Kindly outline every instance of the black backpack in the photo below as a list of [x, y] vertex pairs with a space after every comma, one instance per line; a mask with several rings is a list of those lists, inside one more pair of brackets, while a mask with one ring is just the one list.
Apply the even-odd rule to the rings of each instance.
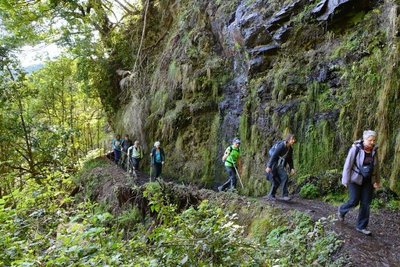
[[[358, 154], [359, 153], [361, 149], [359, 145], [358, 147], [356, 144], [356, 149], [354, 161], [354, 165], [357, 169], [357, 170], [353, 168], [353, 171], [361, 175], [363, 178], [367, 178], [371, 176], [373, 172], [374, 168], [374, 159], [376, 152], [371, 155], [373, 155], [373, 159], [370, 165], [368, 165], [358, 166], [356, 161]], [[359, 143], [361, 143], [360, 141]]]
[[276, 142], [275, 143], [269, 150], [268, 153], [269, 157], [273, 157], [272, 156], [275, 152], [279, 145], [281, 145], [284, 141], [282, 140], [280, 140]]

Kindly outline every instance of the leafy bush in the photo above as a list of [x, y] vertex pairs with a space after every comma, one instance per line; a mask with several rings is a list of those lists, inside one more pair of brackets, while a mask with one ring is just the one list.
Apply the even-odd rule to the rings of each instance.
[[337, 239], [334, 233], [325, 231], [326, 226], [329, 221], [325, 218], [321, 219], [314, 223], [309, 216], [299, 212], [294, 212], [290, 225], [282, 225], [270, 232], [266, 239], [265, 244], [267, 251], [268, 258], [267, 262], [267, 266], [342, 266], [344, 259], [337, 259], [334, 263], [330, 256], [335, 252], [342, 242]]
[[386, 204], [386, 206], [389, 210], [396, 211], [400, 210], [400, 200], [393, 200], [395, 199], [391, 200]]
[[300, 196], [304, 198], [310, 199], [314, 199], [318, 197], [319, 196], [319, 192], [316, 186], [312, 184], [307, 184], [303, 186], [300, 191]]
[[[326, 221], [321, 220], [315, 223], [307, 216], [297, 213], [285, 220], [272, 213], [266, 213], [267, 218], [261, 216], [251, 227], [258, 235], [248, 236], [245, 227], [238, 224], [239, 215], [230, 213], [205, 200], [196, 207], [191, 207], [181, 212], [165, 198], [158, 183], [149, 183], [144, 193], [151, 211], [151, 216], [142, 221], [137, 208], [127, 210], [118, 216], [107, 213], [106, 208], [96, 203], [84, 202], [73, 204], [63, 189], [70, 179], [57, 180], [54, 176], [50, 179], [44, 180], [45, 185], [39, 185], [33, 181], [21, 190], [15, 190], [13, 194], [0, 199], [0, 236], [0, 266], [34, 266], [39, 263], [44, 266], [268, 266], [272, 265], [291, 266], [334, 266], [330, 256], [340, 244], [335, 235], [325, 230]], [[70, 202], [69, 208], [60, 208], [61, 203]]]

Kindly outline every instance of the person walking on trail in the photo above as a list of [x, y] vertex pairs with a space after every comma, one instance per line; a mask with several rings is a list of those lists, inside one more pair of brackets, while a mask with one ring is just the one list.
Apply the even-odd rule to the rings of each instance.
[[140, 147], [139, 141], [135, 141], [133, 145], [129, 147], [127, 152], [128, 156], [129, 161], [130, 159], [130, 163], [131, 169], [128, 171], [130, 172], [139, 170], [139, 163], [140, 161], [143, 157], [143, 151], [141, 145]]
[[221, 161], [225, 162], [225, 168], [228, 175], [228, 178], [226, 182], [222, 185], [218, 187], [218, 191], [224, 191], [227, 189], [235, 189], [237, 184], [238, 166], [240, 166], [240, 140], [237, 138], [235, 138], [230, 146], [226, 149]]
[[266, 165], [266, 172], [268, 177], [272, 184], [271, 189], [267, 197], [268, 199], [272, 200], [276, 200], [276, 193], [280, 185], [282, 185], [282, 200], [289, 201], [290, 199], [288, 189], [288, 178], [287, 167], [289, 167], [290, 175], [294, 175], [295, 171], [293, 163], [293, 150], [292, 146], [296, 141], [294, 134], [288, 134], [285, 139], [277, 142], [270, 150], [270, 156], [269, 160]]
[[127, 154], [128, 149], [132, 146], [132, 142], [129, 138], [129, 136], [127, 133], [124, 137], [124, 138], [121, 143], [122, 153], [121, 158], [122, 166], [125, 168], [129, 167], [128, 166], [128, 159], [129, 161]]
[[121, 137], [118, 133], [112, 141], [112, 147], [114, 155], [114, 161], [117, 165], [119, 161], [120, 160], [122, 147], [121, 144], [122, 142]]
[[161, 142], [157, 141], [154, 143], [154, 147], [153, 147], [150, 155], [151, 157], [151, 163], [154, 169], [154, 173], [155, 173], [154, 177], [157, 178], [161, 176], [162, 170], [162, 166], [164, 165], [165, 161], [165, 154], [163, 148], [160, 147], [160, 143]]
[[339, 206], [337, 214], [339, 220], [344, 221], [345, 216], [350, 209], [355, 207], [360, 204], [359, 212], [356, 226], [356, 230], [366, 235], [371, 235], [371, 232], [367, 229], [370, 213], [370, 205], [372, 200], [374, 188], [376, 189], [380, 187], [380, 181], [378, 171], [377, 146], [375, 146], [377, 135], [375, 131], [369, 130], [363, 131], [363, 139], [354, 142], [348, 153], [343, 169], [342, 178], [342, 184], [349, 189], [349, 198], [347, 202]]

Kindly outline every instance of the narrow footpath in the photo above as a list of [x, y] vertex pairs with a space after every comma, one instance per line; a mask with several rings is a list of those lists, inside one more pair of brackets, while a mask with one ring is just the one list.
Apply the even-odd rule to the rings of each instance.
[[[337, 207], [319, 200], [307, 200], [296, 196], [290, 201], [269, 201], [259, 197], [259, 201], [278, 209], [287, 210], [297, 210], [308, 214], [315, 220], [323, 218], [332, 218], [330, 226], [333, 231], [339, 235], [340, 239], [345, 242], [338, 253], [338, 256], [344, 256], [351, 262], [346, 266], [365, 267], [400, 267], [400, 211], [393, 212], [385, 210], [372, 211], [368, 228], [372, 231], [372, 236], [367, 236], [355, 230], [355, 224], [358, 213], [358, 208], [350, 211], [343, 222], [336, 219]], [[109, 173], [113, 178], [114, 182], [105, 186], [111, 193], [113, 185], [127, 183], [127, 178], [131, 176], [110, 161], [110, 167], [102, 167], [101, 173]], [[135, 184], [142, 185], [149, 182], [149, 174], [139, 172], [135, 178], [128, 178], [133, 179]]]
[[[345, 242], [339, 253], [347, 255], [352, 263], [350, 266], [375, 267], [400, 267], [400, 212], [392, 212], [384, 210], [376, 211], [372, 211], [368, 229], [372, 231], [372, 236], [367, 236], [355, 230], [355, 224], [358, 213], [358, 209], [354, 209], [347, 214], [344, 222], [336, 220], [331, 224], [332, 228], [340, 237]], [[309, 214], [313, 219], [317, 220], [324, 217], [335, 216], [338, 208], [327, 203], [317, 200], [306, 200], [295, 196], [290, 202], [279, 201], [267, 202], [272, 206], [285, 210], [297, 210]]]

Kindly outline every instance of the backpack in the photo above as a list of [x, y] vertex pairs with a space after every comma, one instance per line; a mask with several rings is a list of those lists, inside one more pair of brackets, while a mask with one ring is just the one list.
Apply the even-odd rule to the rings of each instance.
[[[229, 153], [231, 153], [233, 149], [231, 144], [225, 151], [228, 149], [229, 149]], [[222, 162], [225, 162], [227, 160], [222, 160]], [[224, 153], [225, 155], [225, 152]]]
[[[233, 148], [231, 144], [225, 151], [228, 150], [229, 152], [228, 157], [231, 152], [232, 152]], [[227, 160], [222, 160], [224, 162]], [[238, 150], [240, 151], [240, 147]]]
[[[355, 170], [353, 167], [353, 171], [359, 174], [364, 178], [370, 177], [372, 175], [374, 167], [374, 161], [372, 161], [372, 164], [368, 165], [358, 166], [356, 162], [357, 157], [359, 152], [361, 149], [360, 147], [356, 145], [356, 150], [354, 159], [354, 166], [359, 170]], [[373, 159], [375, 156], [375, 152], [373, 155]], [[355, 144], [357, 142], [356, 140]]]
[[282, 144], [282, 142], [285, 142], [282, 140], [277, 141], [269, 150], [268, 153], [269, 157], [273, 157], [272, 156], [275, 152], [278, 147], [278, 146]]

